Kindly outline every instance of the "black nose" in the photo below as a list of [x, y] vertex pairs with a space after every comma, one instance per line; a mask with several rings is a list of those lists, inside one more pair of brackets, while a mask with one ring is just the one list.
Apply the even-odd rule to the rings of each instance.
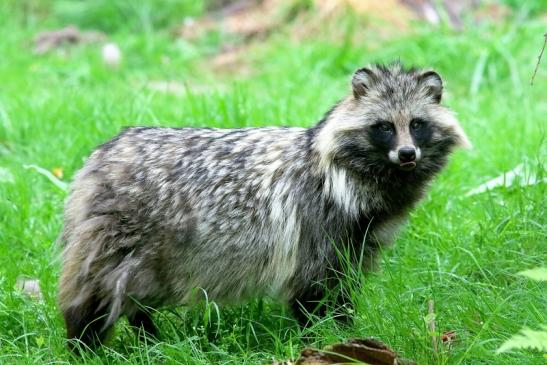
[[404, 147], [399, 150], [398, 155], [400, 161], [404, 163], [414, 161], [416, 157], [416, 152], [414, 148], [412, 147]]

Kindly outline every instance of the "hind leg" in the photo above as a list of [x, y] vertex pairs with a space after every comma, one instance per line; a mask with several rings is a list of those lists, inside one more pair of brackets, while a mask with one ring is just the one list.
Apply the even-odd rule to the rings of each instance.
[[97, 310], [99, 303], [93, 297], [83, 303], [78, 305], [74, 305], [64, 309], [63, 313], [67, 330], [67, 340], [78, 340], [69, 342], [69, 347], [74, 351], [77, 347], [77, 341], [90, 348], [95, 349], [103, 343], [112, 329], [112, 325], [107, 323], [108, 313], [104, 310]]
[[149, 312], [140, 309], [133, 314], [128, 316], [129, 324], [137, 330], [139, 335], [141, 339], [153, 337], [157, 337], [158, 333], [157, 328], [155, 325]]
[[295, 318], [301, 327], [306, 329], [310, 324], [310, 315], [314, 315], [322, 318], [326, 316], [329, 308], [332, 309], [333, 318], [342, 324], [350, 324], [352, 321], [352, 316], [353, 308], [351, 300], [344, 292], [334, 293], [334, 299], [331, 292], [330, 297], [326, 295], [325, 291], [320, 289], [309, 289], [299, 295], [294, 297], [290, 302]]
[[316, 315], [322, 318], [326, 313], [326, 306], [324, 302], [324, 292], [321, 290], [308, 290], [295, 297], [290, 301], [290, 305], [293, 311], [295, 318], [301, 327], [302, 328], [306, 328], [311, 324], [310, 319], [310, 315]]

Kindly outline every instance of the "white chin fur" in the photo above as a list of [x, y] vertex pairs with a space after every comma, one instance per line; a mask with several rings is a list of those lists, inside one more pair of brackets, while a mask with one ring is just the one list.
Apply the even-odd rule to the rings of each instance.
[[395, 164], [399, 164], [400, 162], [399, 158], [398, 157], [398, 152], [396, 151], [391, 150], [390, 152], [389, 150], [388, 156], [390, 161]]

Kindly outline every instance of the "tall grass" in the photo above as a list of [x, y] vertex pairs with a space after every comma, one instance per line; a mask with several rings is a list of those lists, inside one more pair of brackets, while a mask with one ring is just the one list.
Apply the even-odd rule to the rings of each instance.
[[[540, 67], [534, 87], [528, 85], [545, 32], [541, 16], [520, 13], [503, 24], [483, 24], [461, 33], [419, 26], [410, 34], [374, 46], [366, 30], [350, 21], [340, 31], [354, 34], [341, 44], [319, 34], [302, 42], [282, 32], [248, 48], [241, 63], [251, 72], [214, 72], [209, 60], [220, 47], [217, 39], [192, 42], [174, 38], [163, 26], [172, 20], [154, 21], [151, 14], [122, 26], [126, 14], [116, 16], [114, 24], [105, 26], [111, 40], [121, 45], [123, 64], [117, 71], [103, 65], [97, 45], [78, 46], [41, 56], [32, 53], [32, 36], [46, 27], [64, 25], [65, 18], [47, 1], [33, 3], [39, 10], [24, 14], [22, 3], [7, 0], [1, 7], [0, 67], [0, 363], [116, 363], [260, 364], [269, 360], [295, 357], [304, 345], [318, 346], [350, 337], [375, 336], [418, 364], [544, 364], [541, 353], [526, 350], [495, 354], [500, 344], [523, 326], [533, 327], [545, 321], [545, 287], [515, 275], [520, 270], [545, 265], [545, 184], [506, 187], [470, 197], [465, 192], [523, 162], [543, 178], [545, 153], [545, 66]], [[340, 326], [330, 317], [315, 320], [313, 326], [303, 334], [284, 307], [265, 299], [217, 310], [213, 303], [194, 309], [169, 308], [154, 314], [162, 335], [159, 342], [140, 343], [125, 322], [120, 323], [110, 344], [77, 360], [66, 350], [63, 323], [56, 305], [59, 249], [54, 243], [60, 229], [64, 192], [27, 165], [33, 164], [49, 170], [60, 166], [67, 183], [94, 147], [112, 137], [125, 125], [237, 127], [267, 125], [313, 125], [334, 102], [348, 93], [350, 72], [367, 63], [399, 59], [408, 64], [436, 68], [444, 77], [447, 91], [444, 102], [457, 112], [474, 145], [474, 150], [456, 152], [447, 170], [434, 182], [431, 192], [414, 213], [394, 247], [383, 252], [380, 271], [364, 276], [357, 271], [345, 279], [355, 306], [353, 326]], [[425, 320], [428, 300], [435, 300], [437, 331], [456, 331], [456, 341], [434, 353]], [[13, 288], [19, 275], [39, 278], [44, 300], [36, 302]], [[185, 84], [182, 94], [163, 93], [148, 88], [150, 81], [172, 80]], [[150, 31], [140, 31], [142, 18], [151, 24]], [[179, 2], [192, 11], [199, 12], [191, 2]], [[78, 7], [88, 2], [69, 2]]]

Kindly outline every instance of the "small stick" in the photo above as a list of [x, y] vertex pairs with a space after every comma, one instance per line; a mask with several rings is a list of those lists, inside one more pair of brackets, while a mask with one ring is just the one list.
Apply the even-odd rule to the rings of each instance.
[[531, 85], [533, 85], [534, 80], [540, 64], [543, 53], [547, 43], [547, 33], [545, 33], [544, 36], [544, 43], [541, 51], [539, 57], [538, 55], [538, 60], [533, 74], [531, 80]]
[[434, 302], [431, 298], [428, 302], [428, 313], [431, 319], [428, 323], [428, 329], [431, 334], [432, 338], [432, 342], [433, 348], [435, 353], [438, 353], [438, 345], [436, 331], [436, 327], [434, 313]]

